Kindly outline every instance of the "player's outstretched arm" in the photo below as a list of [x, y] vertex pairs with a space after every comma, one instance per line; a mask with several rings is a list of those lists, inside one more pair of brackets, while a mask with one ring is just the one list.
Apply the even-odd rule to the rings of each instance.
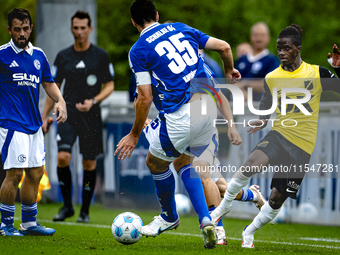
[[145, 121], [147, 118], [152, 102], [153, 97], [152, 95], [151, 84], [146, 85], [138, 85], [138, 96], [137, 100], [135, 104], [136, 114], [135, 120], [132, 128], [129, 134], [122, 138], [118, 144], [114, 155], [118, 155], [118, 159], [124, 159], [127, 157], [129, 158], [137, 144], [140, 135], [143, 129]]
[[57, 114], [58, 111], [58, 115], [56, 120], [58, 124], [61, 123], [65, 122], [67, 118], [67, 115], [66, 104], [62, 96], [58, 86], [56, 83], [52, 82], [43, 82], [42, 85], [44, 88], [48, 96], [46, 99], [45, 105], [43, 113], [43, 120], [45, 123], [45, 130], [46, 128], [47, 122], [47, 118], [52, 108], [53, 108], [54, 102], [56, 102], [56, 105], [54, 106], [53, 115]]
[[234, 68], [234, 64], [231, 47], [228, 43], [222, 40], [212, 37], [210, 37], [207, 42], [205, 46], [206, 49], [212, 50], [218, 52], [222, 60], [223, 64], [224, 74], [226, 79], [232, 79], [231, 82], [238, 81], [241, 77], [241, 76], [238, 70]]
[[227, 98], [225, 96], [222, 92], [221, 89], [218, 93], [222, 103], [222, 106], [219, 101], [219, 100], [216, 101], [217, 103], [218, 108], [223, 117], [228, 121], [228, 137], [232, 144], [235, 145], [240, 145], [242, 142], [242, 140], [237, 130], [235, 125], [231, 125], [231, 121], [233, 120], [233, 116], [230, 105]]

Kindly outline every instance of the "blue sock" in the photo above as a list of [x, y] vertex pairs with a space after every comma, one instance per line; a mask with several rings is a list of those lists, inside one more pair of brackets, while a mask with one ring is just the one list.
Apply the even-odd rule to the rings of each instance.
[[28, 222], [36, 222], [37, 210], [37, 204], [36, 202], [30, 205], [27, 205], [21, 204], [22, 214], [22, 221], [23, 223]]
[[242, 189], [243, 193], [242, 196], [240, 200], [241, 201], [253, 201], [254, 197], [254, 196], [253, 192], [249, 189], [244, 188]]
[[178, 215], [176, 210], [175, 193], [175, 180], [171, 170], [168, 168], [165, 172], [159, 173], [152, 173], [156, 188], [156, 193], [162, 210], [161, 217], [165, 220], [169, 222], [173, 222], [178, 219]]
[[6, 225], [13, 224], [14, 224], [14, 219], [15, 205], [8, 205], [1, 203], [0, 207], [1, 217], [1, 222]]
[[[222, 226], [223, 227], [222, 217], [217, 224], [216, 226]], [[210, 207], [209, 209], [209, 213], [210, 213], [214, 210], [215, 210], [216, 207]]]
[[188, 193], [193, 206], [199, 218], [199, 222], [200, 224], [203, 218], [203, 217], [207, 217], [211, 219], [204, 195], [203, 186], [200, 178], [198, 174], [192, 166], [193, 165], [190, 164], [183, 166], [178, 173], [180, 176]]

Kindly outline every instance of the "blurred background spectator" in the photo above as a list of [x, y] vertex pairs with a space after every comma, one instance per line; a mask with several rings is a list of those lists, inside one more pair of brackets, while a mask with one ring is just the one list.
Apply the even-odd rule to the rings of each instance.
[[251, 42], [252, 50], [247, 54], [239, 58], [236, 62], [235, 66], [240, 72], [242, 76], [242, 81], [235, 85], [242, 89], [245, 97], [245, 101], [247, 101], [247, 88], [252, 86], [253, 92], [253, 101], [257, 101], [261, 100], [262, 95], [263, 79], [265, 75], [278, 67], [280, 63], [279, 59], [267, 49], [267, 47], [270, 41], [270, 32], [268, 27], [266, 23], [262, 22], [256, 22], [251, 28]]

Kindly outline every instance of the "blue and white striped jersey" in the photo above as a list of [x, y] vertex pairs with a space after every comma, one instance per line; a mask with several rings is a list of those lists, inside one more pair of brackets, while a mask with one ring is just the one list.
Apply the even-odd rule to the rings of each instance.
[[204, 67], [204, 59], [199, 55], [198, 48], [204, 48], [209, 36], [201, 32], [182, 23], [173, 23], [161, 24], [156, 22], [142, 31], [139, 39], [132, 47], [129, 53], [129, 62], [132, 70], [136, 77], [137, 86], [141, 85], [150, 84], [158, 91], [162, 91], [164, 95], [161, 108], [166, 113], [171, 113], [176, 111], [184, 104], [190, 101], [190, 81], [195, 78], [210, 78]]
[[50, 68], [46, 57], [43, 51], [29, 43], [29, 49], [24, 50], [15, 46], [12, 40], [4, 45], [0, 46], [0, 127], [29, 134], [35, 134], [42, 125], [42, 121], [38, 103], [40, 87], [41, 82], [54, 82], [50, 72]]

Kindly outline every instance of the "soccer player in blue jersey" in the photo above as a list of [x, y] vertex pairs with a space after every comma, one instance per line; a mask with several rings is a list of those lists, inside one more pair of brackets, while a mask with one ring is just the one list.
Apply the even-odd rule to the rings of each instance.
[[152, 96], [152, 88], [156, 89], [157, 94], [163, 93], [162, 102], [162, 110], [159, 114], [145, 129], [145, 133], [150, 145], [146, 163], [151, 172], [155, 182], [156, 192], [163, 212], [149, 224], [139, 229], [142, 234], [148, 236], [156, 236], [165, 231], [176, 228], [180, 222], [174, 199], [175, 181], [169, 166], [173, 162], [176, 169], [180, 169], [179, 173], [189, 195], [194, 208], [198, 215], [205, 248], [211, 248], [215, 247], [217, 240], [214, 227], [205, 200], [201, 181], [191, 164], [191, 155], [199, 156], [209, 144], [213, 134], [212, 117], [208, 115], [193, 117], [189, 109], [201, 109], [201, 93], [195, 93], [191, 98], [190, 81], [194, 78], [206, 78], [208, 83], [211, 76], [204, 67], [204, 60], [199, 56], [198, 49], [203, 48], [217, 51], [223, 59], [225, 78], [240, 78], [239, 72], [233, 67], [232, 53], [229, 45], [224, 41], [211, 37], [182, 23], [158, 24], [159, 17], [152, 0], [137, 0], [132, 3], [130, 9], [133, 24], [141, 34], [139, 39], [130, 50], [129, 57], [130, 66], [136, 77], [138, 89], [138, 98], [136, 102], [136, 118], [130, 133], [119, 142], [115, 154], [120, 159], [124, 159], [132, 154], [141, 133], [153, 99], [158, 100]]
[[[8, 30], [12, 38], [10, 42], [0, 47], [0, 148], [3, 167], [6, 172], [6, 177], [1, 187], [0, 194], [1, 206], [0, 204], [1, 220], [0, 235], [9, 236], [36, 235], [54, 235], [55, 229], [45, 228], [36, 222], [37, 210], [37, 205], [36, 201], [39, 183], [44, 171], [45, 153], [43, 133], [41, 127], [42, 121], [38, 106], [40, 83], [49, 96], [57, 103], [54, 109], [54, 114], [58, 113], [57, 122], [62, 123], [67, 119], [66, 104], [60, 92], [51, 75], [48, 61], [43, 51], [39, 48], [33, 46], [29, 41], [33, 27], [30, 14], [26, 9], [15, 8], [8, 15]], [[15, 199], [17, 194], [18, 185], [23, 175], [24, 170], [26, 174], [20, 191], [22, 223], [18, 232], [14, 226]]]

